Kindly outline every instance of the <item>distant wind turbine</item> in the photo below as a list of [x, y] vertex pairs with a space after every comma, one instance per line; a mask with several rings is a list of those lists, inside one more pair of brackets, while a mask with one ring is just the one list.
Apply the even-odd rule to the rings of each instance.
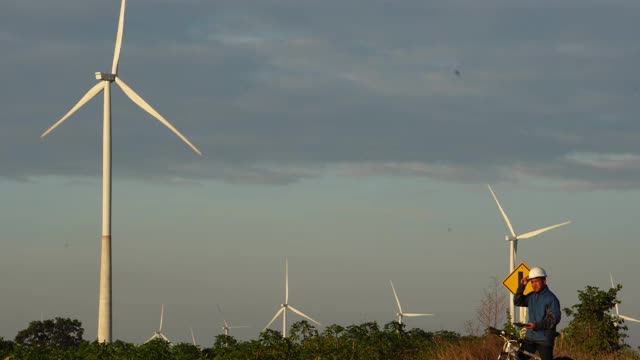
[[[636, 322], [640, 323], [640, 320], [620, 314], [619, 312], [619, 308], [618, 304], [615, 304], [616, 317], [617, 316], [625, 320], [625, 321]], [[613, 289], [614, 286], [615, 287], [614, 283], [611, 272], [610, 274], [611, 285]]]
[[317, 324], [317, 325], [321, 325], [320, 323], [301, 312], [288, 303], [289, 288], [288, 285], [288, 261], [285, 257], [285, 299], [284, 303], [280, 305], [280, 308], [277, 312], [273, 318], [265, 327], [263, 331], [267, 329], [276, 319], [276, 318], [282, 314], [282, 336], [286, 338], [286, 312], [288, 308], [295, 313]]
[[[510, 234], [505, 236], [505, 240], [510, 242], [510, 247], [509, 274], [514, 270], [517, 256], [517, 242], [520, 240], [534, 237], [545, 232], [571, 223], [571, 221], [567, 221], [562, 223], [525, 233], [526, 234], [517, 235], [510, 221], [498, 200], [490, 185], [487, 185], [491, 193], [506, 224]], [[509, 303], [510, 307], [510, 313], [512, 321], [516, 321], [514, 314], [513, 294], [510, 294], [510, 299]], [[522, 318], [521, 321], [525, 321]]]
[[[229, 322], [227, 322], [227, 320], [223, 318], [223, 324], [224, 324], [222, 328], [225, 336], [229, 336], [229, 331], [230, 329], [243, 328], [248, 328], [248, 326], [241, 325], [237, 326], [231, 326]], [[218, 304], [216, 304], [218, 309], [221, 314], [223, 314], [223, 312], [221, 308]]]
[[397, 305], [397, 309], [398, 323], [402, 324], [403, 317], [418, 317], [429, 316], [433, 316], [433, 314], [410, 313], [404, 313], [401, 306], [399, 299], [393, 284], [391, 280], [390, 281], [390, 282], [392, 289]]
[[145, 344], [155, 339], [161, 339], [166, 341], [171, 344], [171, 341], [164, 335], [162, 331], [163, 325], [164, 304], [161, 305], [161, 310], [160, 325], [158, 330], [154, 332], [154, 333], [145, 343]]
[[193, 330], [194, 329], [190, 328], [190, 331], [193, 345], [196, 346], [197, 346], [196, 341]]
[[111, 113], [111, 83], [115, 82], [132, 101], [168, 128], [197, 153], [201, 155], [200, 151], [183, 135], [124, 82], [118, 74], [118, 65], [123, 37], [124, 17], [126, 4], [126, 0], [122, 0], [121, 5], [112, 66], [110, 73], [96, 72], [95, 76], [98, 81], [65, 115], [42, 134], [41, 138], [46, 136], [60, 125], [73, 114], [99, 93], [104, 91], [103, 120], [103, 153], [102, 166], [103, 170], [102, 189], [102, 231], [99, 306], [98, 327], [97, 341], [102, 342], [110, 342], [112, 337], [112, 291], [111, 287], [112, 283], [111, 236]]

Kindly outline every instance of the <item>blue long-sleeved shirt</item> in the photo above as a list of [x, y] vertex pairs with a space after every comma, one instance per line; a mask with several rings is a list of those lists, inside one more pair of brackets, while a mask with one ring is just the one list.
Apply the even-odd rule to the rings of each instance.
[[546, 285], [539, 293], [533, 292], [526, 295], [523, 294], [525, 286], [520, 284], [513, 300], [515, 306], [528, 307], [528, 321], [535, 324], [535, 330], [527, 330], [526, 338], [531, 341], [543, 344], [553, 344], [554, 338], [556, 334], [556, 327], [561, 318], [560, 304], [557, 298]]

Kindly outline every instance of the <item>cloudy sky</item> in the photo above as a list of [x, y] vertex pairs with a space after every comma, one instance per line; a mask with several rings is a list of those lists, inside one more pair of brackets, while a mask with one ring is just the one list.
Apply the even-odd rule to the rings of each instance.
[[[112, 88], [113, 188], [114, 338], [144, 342], [158, 326], [160, 304], [165, 303], [165, 334], [174, 341], [188, 341], [190, 326], [201, 344], [211, 345], [224, 317], [235, 324], [251, 326], [233, 333], [241, 339], [255, 338], [284, 300], [284, 256], [290, 257], [290, 303], [324, 324], [350, 324], [376, 320], [382, 324], [394, 319], [394, 301], [388, 280], [393, 280], [406, 311], [436, 313], [434, 318], [408, 319], [407, 326], [464, 332], [465, 321], [473, 319], [484, 288], [508, 275], [508, 244], [503, 240], [506, 229], [486, 184], [491, 183], [517, 231], [524, 232], [572, 219], [574, 224], [519, 243], [519, 260], [548, 269], [550, 285], [565, 308], [577, 303], [577, 291], [588, 285], [609, 288], [609, 272], [623, 285], [621, 313], [640, 318], [640, 285], [634, 278], [640, 246], [636, 232], [640, 177], [640, 82], [637, 25], [640, 3], [630, 0], [505, 1], [262, 0], [258, 1], [132, 0], [128, 2], [119, 76], [204, 152], [200, 157], [157, 121], [135, 106], [118, 88]], [[94, 72], [110, 70], [119, 6], [118, 0], [4, 0], [0, 6], [0, 110], [0, 274], [0, 337], [12, 338], [32, 320], [62, 316], [81, 319], [89, 339], [96, 337], [101, 197], [102, 100], [100, 95], [43, 140], [38, 136], [68, 111], [95, 82]], [[630, 343], [640, 346], [640, 324], [629, 324]]]

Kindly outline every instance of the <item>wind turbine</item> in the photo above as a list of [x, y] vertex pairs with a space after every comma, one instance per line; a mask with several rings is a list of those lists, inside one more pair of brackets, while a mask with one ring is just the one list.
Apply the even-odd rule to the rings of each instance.
[[161, 310], [160, 325], [158, 330], [154, 332], [154, 333], [145, 343], [145, 344], [155, 339], [161, 339], [168, 342], [171, 345], [171, 341], [162, 333], [163, 322], [164, 306], [162, 303], [161, 308]]
[[118, 65], [123, 36], [124, 17], [126, 4], [126, 0], [122, 0], [121, 5], [112, 66], [110, 73], [96, 72], [95, 77], [98, 81], [65, 115], [42, 134], [40, 138], [43, 138], [60, 125], [101, 91], [104, 93], [103, 116], [103, 152], [102, 167], [103, 171], [102, 184], [102, 228], [101, 251], [100, 285], [99, 302], [98, 331], [97, 341], [102, 342], [110, 342], [112, 337], [112, 302], [111, 218], [111, 89], [111, 85], [114, 81], [132, 101], [167, 127], [197, 153], [201, 155], [200, 151], [183, 135], [124, 82], [118, 74]]
[[[244, 325], [236, 326], [231, 326], [229, 322], [225, 321], [227, 320], [223, 318], [223, 324], [224, 324], [222, 328], [225, 336], [229, 336], [229, 331], [230, 329], [241, 328], [248, 328], [248, 326], [242, 326]], [[223, 312], [221, 308], [218, 304], [216, 304], [220, 313], [223, 314]]]
[[321, 325], [320, 323], [301, 312], [288, 303], [288, 296], [289, 292], [288, 281], [288, 261], [285, 257], [285, 300], [283, 304], [280, 304], [280, 309], [276, 313], [272, 320], [266, 325], [263, 331], [267, 329], [276, 319], [276, 318], [282, 314], [282, 334], [286, 339], [286, 312], [288, 308], [295, 313], [317, 324], [317, 325]]
[[390, 279], [390, 282], [397, 305], [398, 309], [397, 315], [398, 317], [398, 324], [402, 324], [403, 317], [416, 317], [429, 316], [433, 316], [433, 314], [410, 313], [404, 313], [402, 310], [400, 302], [392, 281]]
[[[487, 185], [509, 230], [510, 234], [505, 236], [505, 240], [510, 242], [510, 251], [509, 274], [514, 270], [517, 256], [517, 244], [518, 240], [530, 238], [534, 237], [545, 232], [571, 223], [571, 221], [567, 221], [562, 223], [547, 227], [525, 233], [526, 234], [517, 235], [510, 221], [498, 200], [490, 185]], [[513, 298], [513, 294], [510, 294], [510, 300], [509, 302], [511, 319], [515, 323]], [[525, 319], [521, 319], [522, 322]]]
[[[618, 304], [615, 304], [615, 306], [616, 316], [625, 320], [625, 321], [636, 322], [640, 323], [640, 320], [620, 314], [619, 312], [619, 308]], [[610, 274], [611, 284], [612, 288], [615, 287], [614, 283], [611, 272]]]
[[193, 345], [197, 347], [196, 341], [193, 330], [194, 329], [190, 328], [190, 331]]

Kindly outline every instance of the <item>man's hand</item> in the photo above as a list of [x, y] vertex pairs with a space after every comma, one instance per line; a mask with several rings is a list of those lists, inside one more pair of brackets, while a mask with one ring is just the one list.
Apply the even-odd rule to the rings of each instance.
[[535, 324], [531, 322], [525, 324], [524, 328], [528, 330], [534, 330], [535, 328]]
[[528, 283], [529, 279], [528, 277], [524, 277], [526, 278], [522, 278], [520, 281], [520, 282], [522, 285], [526, 285]]

